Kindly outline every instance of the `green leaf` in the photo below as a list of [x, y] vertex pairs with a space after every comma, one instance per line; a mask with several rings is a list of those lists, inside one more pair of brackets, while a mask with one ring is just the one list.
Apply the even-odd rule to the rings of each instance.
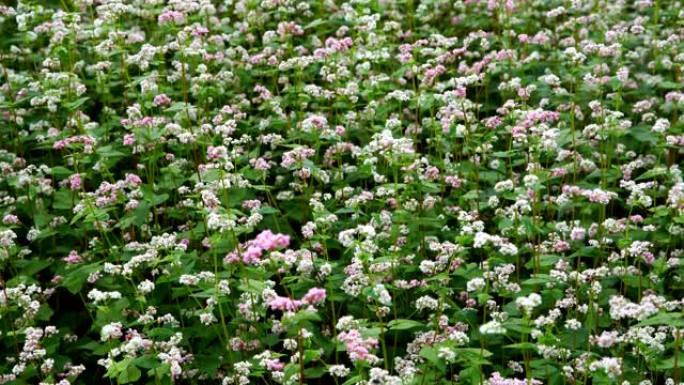
[[684, 326], [684, 319], [682, 319], [682, 313], [659, 313], [654, 316], [646, 319], [637, 324], [640, 326], [663, 325], [668, 325], [678, 327]]
[[536, 345], [532, 343], [528, 342], [520, 342], [522, 343], [517, 343], [504, 346], [505, 349], [509, 349], [524, 350], [536, 351]]
[[73, 198], [72, 192], [66, 189], [60, 189], [54, 193], [53, 198], [53, 208], [57, 210], [71, 210], [72, 206], [72, 196]]
[[121, 384], [131, 383], [137, 381], [141, 376], [141, 371], [134, 365], [131, 364], [126, 367], [126, 369], [120, 372], [117, 378], [118, 382]]
[[478, 367], [469, 367], [464, 369], [459, 372], [459, 380], [466, 384], [475, 385], [480, 384], [481, 372]]
[[316, 312], [306, 310], [302, 310], [298, 312], [297, 312], [293, 318], [292, 316], [292, 320], [294, 324], [300, 324], [306, 321], [320, 321], [321, 319], [320, 315]]
[[320, 25], [326, 24], [329, 21], [327, 20], [322, 18], [318, 18], [305, 26], [302, 28], [306, 30], [314, 28]]
[[423, 357], [429, 361], [433, 365], [439, 369], [443, 371], [446, 367], [445, 362], [438, 356], [438, 352], [436, 348], [431, 346], [426, 346], [421, 349], [419, 353], [421, 357]]
[[633, 137], [639, 142], [646, 144], [655, 145], [657, 141], [656, 135], [654, 135], [647, 129], [643, 126], [635, 126], [629, 130], [629, 134]]
[[56, 178], [61, 179], [69, 176], [75, 173], [71, 170], [67, 168], [60, 166], [56, 166], [49, 169], [51, 170], [51, 174]]
[[100, 155], [102, 157], [108, 159], [127, 157], [127, 154], [120, 151], [115, 150], [112, 145], [106, 145], [108, 146], [104, 146], [97, 148], [96, 153]]
[[32, 276], [51, 265], [52, 261], [48, 259], [32, 259], [28, 260], [19, 260], [15, 262], [16, 266], [20, 271], [21, 275]]
[[356, 384], [364, 380], [362, 376], [358, 375], [350, 378], [341, 385], [351, 385]]
[[77, 109], [85, 103], [89, 98], [90, 97], [83, 97], [71, 102], [69, 102], [64, 104], [64, 107], [68, 109], [69, 110], [73, 111]]
[[682, 83], [675, 82], [671, 81], [663, 81], [659, 83], [659, 87], [663, 89], [679, 89], [684, 88], [684, 84]]
[[650, 179], [657, 176], [666, 175], [668, 174], [668, 169], [664, 167], [655, 167], [653, 168], [648, 170], [642, 174], [635, 178], [635, 181], [641, 180]]
[[677, 356], [673, 356], [666, 359], [660, 361], [655, 364], [656, 369], [665, 370], [672, 369], [676, 367], [681, 368], [684, 366], [684, 352], [679, 352]]
[[475, 348], [457, 348], [453, 350], [458, 353], [456, 354], [470, 355], [485, 358], [490, 357], [494, 354], [489, 351], [485, 349]]
[[152, 204], [156, 206], [164, 202], [169, 198], [169, 194], [164, 193], [162, 194], [153, 194], [152, 200]]
[[279, 214], [280, 212], [279, 210], [269, 206], [264, 206], [259, 209], [259, 212], [264, 215], [273, 214]]
[[66, 288], [70, 292], [73, 294], [77, 294], [81, 289], [90, 274], [95, 271], [99, 268], [98, 262], [93, 264], [81, 266], [65, 275], [65, 279], [61, 282], [61, 286]]
[[421, 322], [416, 321], [407, 319], [399, 319], [390, 321], [387, 325], [390, 330], [408, 330], [410, 329], [424, 327], [425, 325]]

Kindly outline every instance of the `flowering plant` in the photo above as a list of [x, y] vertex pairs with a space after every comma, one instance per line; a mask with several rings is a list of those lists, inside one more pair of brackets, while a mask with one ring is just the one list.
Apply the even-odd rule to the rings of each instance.
[[680, 166], [684, 155], [684, 2], [656, 0], [310, 0], [12, 0], [0, 5], [0, 364], [0, 384], [325, 384], [402, 385], [445, 384], [529, 385], [534, 384], [682, 384], [684, 321], [684, 181]]

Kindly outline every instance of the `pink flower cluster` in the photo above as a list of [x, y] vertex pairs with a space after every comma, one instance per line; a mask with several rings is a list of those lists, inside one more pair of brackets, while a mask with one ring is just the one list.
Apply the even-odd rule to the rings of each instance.
[[439, 64], [433, 68], [430, 68], [425, 71], [425, 82], [428, 84], [432, 84], [435, 80], [437, 77], [446, 72], [446, 67], [442, 66], [444, 65]]
[[321, 288], [312, 288], [306, 293], [302, 299], [302, 301], [306, 303], [311, 305], [315, 305], [320, 303], [324, 301], [326, 297], [326, 290]]
[[228, 154], [227, 148], [224, 146], [209, 146], [207, 150], [207, 158], [210, 159], [219, 159], [226, 158]]
[[80, 189], [82, 185], [81, 175], [77, 173], [72, 175], [69, 178], [69, 183], [70, 189], [75, 191]]
[[76, 264], [81, 262], [82, 260], [81, 256], [75, 250], [71, 250], [68, 256], [62, 259], [68, 264]]
[[185, 21], [185, 14], [177, 11], [169, 10], [162, 13], [158, 16], [158, 23], [161, 25], [166, 24], [172, 22], [176, 24], [183, 24]]
[[291, 311], [295, 311], [304, 305], [316, 305], [322, 303], [326, 297], [326, 290], [321, 288], [311, 288], [302, 298], [301, 300], [294, 300], [288, 297], [278, 296], [269, 301], [269, 306], [272, 310]]
[[155, 120], [155, 118], [148, 116], [146, 116], [139, 119], [131, 119], [127, 118], [125, 119], [121, 119], [120, 123], [126, 127], [151, 127], [158, 123], [159, 119]]
[[282, 167], [290, 167], [294, 165], [298, 162], [307, 159], [315, 154], [315, 150], [305, 147], [300, 147], [293, 150], [285, 152], [283, 155], [283, 159], [281, 163]]
[[296, 311], [302, 305], [302, 301], [298, 300], [294, 300], [287, 297], [282, 296], [278, 296], [269, 301], [268, 305], [272, 310], [291, 311]]
[[562, 185], [562, 191], [563, 195], [567, 197], [572, 197], [581, 196], [587, 198], [590, 202], [595, 203], [606, 205], [610, 202], [610, 200], [616, 197], [618, 195], [613, 192], [601, 190], [600, 188], [593, 189], [591, 190], [582, 188], [578, 186], [570, 185]]
[[284, 367], [285, 366], [283, 362], [282, 362], [277, 359], [270, 359], [265, 361], [266, 367], [269, 371], [281, 371]]
[[84, 145], [86, 152], [92, 152], [87, 150], [89, 149], [92, 150], [92, 146], [95, 144], [95, 140], [93, 137], [85, 135], [77, 135], [79, 136], [74, 136], [66, 138], [65, 139], [56, 141], [53, 145], [53, 149], [57, 150], [61, 150], [70, 145], [80, 143]]
[[264, 251], [271, 251], [289, 246], [290, 240], [290, 236], [283, 234], [275, 234], [269, 230], [265, 230], [258, 234], [256, 238], [243, 244], [236, 250], [228, 254], [224, 259], [224, 263], [236, 263], [241, 259], [246, 264], [255, 264], [260, 261]]
[[135, 136], [136, 135], [128, 133], [130, 134], [125, 134], [123, 138], [123, 145], [127, 146], [131, 146], [135, 144], [136, 140]]
[[171, 104], [171, 100], [167, 95], [162, 93], [155, 96], [153, 100], [153, 104], [156, 106], [165, 106]]
[[363, 338], [358, 330], [354, 329], [342, 332], [338, 336], [339, 340], [345, 343], [346, 349], [350, 359], [353, 361], [362, 361], [371, 358], [370, 350], [378, 346], [378, 340], [374, 338]]

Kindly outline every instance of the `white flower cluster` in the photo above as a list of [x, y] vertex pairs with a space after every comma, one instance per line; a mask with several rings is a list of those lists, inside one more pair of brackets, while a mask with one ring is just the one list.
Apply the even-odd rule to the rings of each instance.
[[540, 295], [536, 293], [532, 293], [527, 296], [523, 296], [516, 298], [515, 302], [517, 307], [523, 311], [529, 317], [534, 309], [542, 304], [542, 299]]

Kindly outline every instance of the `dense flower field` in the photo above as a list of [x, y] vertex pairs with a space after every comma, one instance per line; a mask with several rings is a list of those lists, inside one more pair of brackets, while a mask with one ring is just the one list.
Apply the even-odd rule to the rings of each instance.
[[680, 165], [684, 159], [684, 3], [677, 0], [17, 0], [0, 7], [0, 384], [205, 384], [550, 385], [571, 384], [672, 385], [684, 382], [684, 181]]

